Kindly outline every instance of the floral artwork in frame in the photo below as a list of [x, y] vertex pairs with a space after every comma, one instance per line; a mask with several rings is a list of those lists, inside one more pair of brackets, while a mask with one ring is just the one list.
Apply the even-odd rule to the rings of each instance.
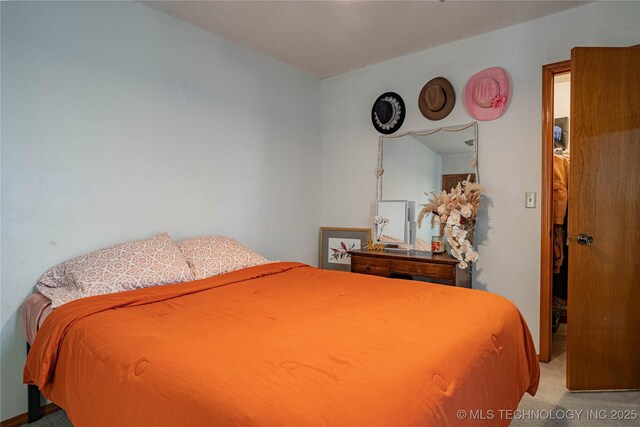
[[320, 252], [319, 267], [323, 269], [346, 271], [350, 271], [351, 257], [349, 251], [366, 248], [369, 240], [371, 240], [371, 230], [368, 228], [352, 228], [322, 227], [320, 230]]
[[349, 251], [361, 249], [361, 243], [359, 239], [328, 238], [328, 263], [345, 264], [350, 264], [350, 257]]

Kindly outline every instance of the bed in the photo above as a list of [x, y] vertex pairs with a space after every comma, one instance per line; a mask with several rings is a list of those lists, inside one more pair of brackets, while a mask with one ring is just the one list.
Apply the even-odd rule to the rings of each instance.
[[[508, 300], [486, 292], [411, 281], [321, 270], [303, 264], [278, 262], [251, 267], [201, 280], [84, 298], [66, 304], [50, 312], [34, 339], [24, 370], [24, 382], [36, 385], [49, 399], [65, 409], [74, 426], [205, 426], [217, 425], [304, 426], [327, 425], [352, 426], [445, 426], [478, 424], [469, 417], [461, 417], [459, 412], [515, 410], [525, 391], [535, 395], [539, 378], [538, 362], [530, 333], [519, 311]], [[508, 418], [484, 421], [489, 425], [509, 425]]]

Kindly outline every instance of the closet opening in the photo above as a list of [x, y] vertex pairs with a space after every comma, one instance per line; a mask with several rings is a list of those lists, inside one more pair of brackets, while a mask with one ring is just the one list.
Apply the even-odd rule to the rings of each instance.
[[569, 129], [570, 121], [570, 73], [554, 74], [553, 153], [553, 174], [552, 181], [553, 185], [552, 198], [553, 248], [552, 303], [552, 329], [551, 360], [566, 353], [567, 339], [568, 267], [568, 252], [567, 227], [569, 215], [568, 209], [570, 158], [570, 133]]
[[568, 293], [568, 253], [567, 238], [568, 204], [571, 135], [570, 134], [570, 89], [571, 69], [570, 60], [543, 66], [542, 123], [542, 141], [541, 248], [541, 273], [540, 342], [539, 357], [541, 362], [548, 362], [557, 357], [566, 357], [567, 306], [570, 300]]

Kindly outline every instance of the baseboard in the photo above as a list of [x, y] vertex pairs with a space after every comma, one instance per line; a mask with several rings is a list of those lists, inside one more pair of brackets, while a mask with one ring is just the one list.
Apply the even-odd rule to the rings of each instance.
[[[28, 420], [28, 413], [24, 413], [14, 417], [0, 422], [0, 427], [18, 427], [24, 424], [27, 424]], [[56, 404], [50, 403], [42, 407], [42, 411], [43, 415], [46, 415], [54, 412], [60, 409]]]

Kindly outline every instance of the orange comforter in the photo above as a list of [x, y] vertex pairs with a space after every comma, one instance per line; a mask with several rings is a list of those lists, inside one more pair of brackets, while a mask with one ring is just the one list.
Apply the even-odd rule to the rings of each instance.
[[[34, 342], [24, 370], [24, 382], [37, 385], [49, 399], [65, 409], [74, 426], [203, 426], [226, 425], [296, 426], [336, 425], [343, 426], [433, 426], [477, 424], [472, 418], [490, 417], [486, 425], [509, 425], [501, 410], [514, 410], [525, 391], [535, 393], [539, 377], [538, 363], [528, 328], [514, 304], [490, 293], [418, 282], [319, 270], [299, 263], [275, 263], [246, 269], [208, 279], [81, 299], [57, 308], [45, 321]], [[470, 414], [462, 419], [459, 409]]]

